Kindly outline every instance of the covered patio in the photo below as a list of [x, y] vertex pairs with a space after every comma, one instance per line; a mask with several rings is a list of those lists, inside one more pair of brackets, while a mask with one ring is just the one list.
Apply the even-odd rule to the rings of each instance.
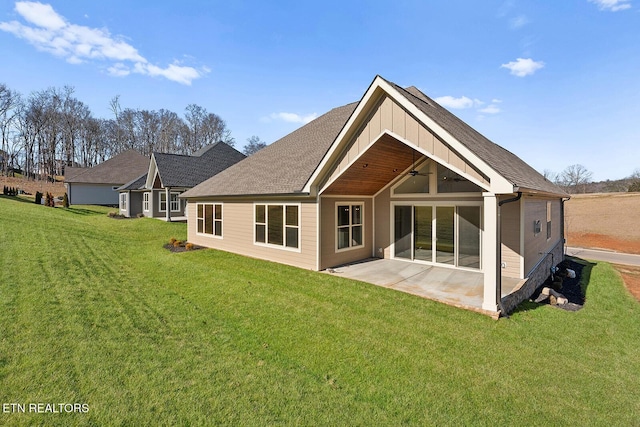
[[[484, 286], [484, 274], [480, 272], [442, 267], [392, 259], [384, 259], [372, 258], [365, 260], [325, 270], [328, 273], [393, 289], [461, 308], [479, 312], [495, 317], [497, 313], [482, 309]], [[508, 295], [521, 286], [524, 280], [502, 277], [502, 297]]]

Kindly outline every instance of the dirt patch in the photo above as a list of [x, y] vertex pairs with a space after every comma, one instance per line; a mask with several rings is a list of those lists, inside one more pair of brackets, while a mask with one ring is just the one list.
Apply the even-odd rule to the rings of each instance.
[[8, 186], [17, 188], [34, 196], [37, 191], [45, 194], [49, 191], [54, 197], [63, 196], [65, 192], [64, 182], [57, 182], [53, 183], [45, 181], [38, 181], [28, 180], [23, 178], [0, 176], [0, 187]]
[[640, 267], [629, 266], [623, 265], [613, 265], [616, 269], [621, 275], [624, 281], [626, 287], [633, 296], [640, 302]]
[[569, 233], [567, 237], [567, 246], [586, 248], [613, 250], [619, 252], [635, 254], [640, 254], [640, 240], [625, 240], [600, 234], [590, 233], [583, 233], [579, 234], [573, 233]]
[[573, 195], [571, 199], [565, 203], [565, 226], [568, 245], [589, 248], [597, 248], [615, 250], [621, 252], [640, 254], [640, 229], [637, 225], [637, 213], [640, 209], [640, 193], [602, 193], [598, 194]]

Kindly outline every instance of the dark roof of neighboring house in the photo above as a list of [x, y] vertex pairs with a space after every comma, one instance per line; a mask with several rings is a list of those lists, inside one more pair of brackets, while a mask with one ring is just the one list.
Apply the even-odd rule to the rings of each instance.
[[65, 183], [71, 183], [110, 184], [123, 184], [138, 177], [143, 173], [148, 170], [149, 162], [149, 158], [133, 150], [127, 150], [117, 155], [106, 161], [91, 168], [86, 168], [82, 171], [70, 177], [65, 177]]
[[206, 196], [214, 194], [218, 195], [269, 194], [290, 194], [299, 192], [313, 173], [342, 128], [356, 107], [357, 102], [333, 109], [298, 129], [215, 176], [183, 194], [192, 197]]
[[[205, 181], [182, 195], [189, 197], [285, 194], [294, 194], [300, 192], [316, 169], [357, 106], [356, 102], [332, 110], [219, 174]], [[457, 140], [515, 186], [555, 194], [566, 194], [561, 190], [514, 154], [492, 142], [414, 87], [403, 88], [385, 80], [389, 84], [422, 112], [432, 119]]]
[[155, 160], [157, 169], [164, 187], [176, 187], [191, 188], [244, 159], [246, 156], [229, 145], [223, 142], [218, 142], [202, 148], [192, 156], [161, 153], [153, 153]]
[[144, 174], [140, 176], [125, 184], [117, 189], [118, 191], [135, 190], [143, 190], [146, 183], [148, 173], [144, 173]]

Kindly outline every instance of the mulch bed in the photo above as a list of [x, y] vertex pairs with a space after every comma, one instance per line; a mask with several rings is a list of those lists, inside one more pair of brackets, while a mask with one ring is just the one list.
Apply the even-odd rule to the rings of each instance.
[[[567, 304], [553, 306], [568, 311], [578, 311], [585, 305], [585, 297], [582, 291], [581, 282], [582, 271], [586, 265], [567, 259], [561, 265], [561, 269], [555, 274], [563, 277], [562, 289], [557, 290], [569, 300]], [[536, 303], [550, 305], [550, 299], [540, 300], [544, 297], [540, 295], [543, 287], [548, 287], [552, 288], [552, 282], [550, 277], [534, 292], [530, 299]], [[576, 272], [575, 278], [566, 277], [566, 267]]]
[[170, 243], [168, 243], [163, 245], [163, 247], [171, 252], [176, 253], [180, 253], [189, 251], [193, 251], [203, 249], [206, 247], [195, 245], [190, 249], [186, 248], [184, 243], [179, 244], [181, 245], [175, 246]]

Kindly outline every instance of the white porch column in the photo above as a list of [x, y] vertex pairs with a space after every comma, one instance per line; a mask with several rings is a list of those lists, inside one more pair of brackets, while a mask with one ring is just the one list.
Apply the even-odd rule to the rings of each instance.
[[498, 312], [498, 307], [497, 294], [498, 274], [502, 274], [499, 269], [497, 256], [498, 252], [498, 226], [497, 217], [498, 201], [495, 193], [483, 193], [484, 203], [483, 222], [484, 226], [483, 239], [483, 250], [484, 294], [482, 308], [487, 311]]
[[171, 222], [171, 217], [170, 213], [171, 209], [170, 208], [170, 188], [168, 187], [165, 188], [166, 200], [166, 220], [167, 222]]

